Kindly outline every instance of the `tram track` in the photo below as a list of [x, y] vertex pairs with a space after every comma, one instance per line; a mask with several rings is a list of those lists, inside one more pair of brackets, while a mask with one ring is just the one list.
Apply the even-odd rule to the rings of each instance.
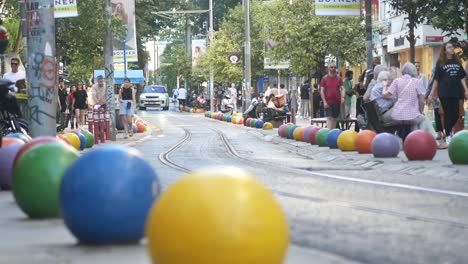
[[160, 153], [159, 158], [160, 161], [167, 166], [185, 173], [190, 172], [190, 170], [184, 167], [179, 165], [171, 160], [169, 156], [173, 152], [186, 142], [190, 141], [192, 136], [191, 132], [187, 129], [185, 128], [181, 128], [184, 130], [185, 134], [183, 138], [170, 148], [167, 151]]
[[[410, 221], [417, 221], [448, 226], [455, 228], [468, 229], [468, 223], [461, 222], [438, 218], [417, 215], [403, 212], [372, 207], [338, 200], [334, 200], [307, 195], [302, 195], [275, 189], [270, 189], [276, 194], [280, 196], [307, 201], [315, 203], [325, 204], [369, 213], [385, 215], [396, 217]], [[228, 155], [242, 162], [254, 163], [260, 166], [266, 166], [273, 167], [279, 171], [292, 171], [290, 170], [300, 171], [307, 174], [315, 175], [317, 173], [298, 168], [285, 166], [280, 166], [250, 159], [245, 158], [237, 152], [225, 134], [221, 131], [216, 129], [211, 128], [209, 129], [216, 133]], [[173, 146], [166, 151], [160, 154], [159, 158], [162, 163], [172, 168], [180, 171], [186, 173], [192, 170], [174, 162], [170, 158], [170, 154], [177, 150], [182, 145], [191, 140], [191, 132], [185, 128], [181, 128], [186, 132], [183, 138]], [[389, 187], [407, 189], [414, 191], [423, 191], [427, 189], [422, 187], [416, 188], [406, 188], [397, 184], [383, 185]], [[457, 193], [448, 191], [448, 193], [441, 193], [446, 195], [464, 196], [464, 193], [457, 195]], [[342, 176], [327, 174], [325, 176], [329, 175], [338, 180], [340, 180]], [[364, 180], [364, 184], [369, 183]], [[322, 177], [324, 175], [317, 175]], [[429, 188], [427, 191], [431, 192]], [[434, 192], [440, 194], [440, 192]]]

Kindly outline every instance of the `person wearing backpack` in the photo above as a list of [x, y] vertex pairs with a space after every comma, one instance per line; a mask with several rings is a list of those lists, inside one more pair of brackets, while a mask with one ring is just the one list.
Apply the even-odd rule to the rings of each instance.
[[337, 123], [341, 108], [341, 106], [345, 101], [345, 93], [343, 84], [343, 80], [337, 75], [336, 66], [335, 64], [329, 64], [329, 73], [323, 77], [320, 84], [321, 88], [321, 95], [323, 103], [327, 116], [327, 128], [331, 130], [332, 129], [336, 128]]
[[309, 109], [310, 91], [309, 80], [306, 80], [302, 86], [300, 88], [301, 112], [300, 110], [301, 116], [304, 120], [305, 119], [309, 118]]

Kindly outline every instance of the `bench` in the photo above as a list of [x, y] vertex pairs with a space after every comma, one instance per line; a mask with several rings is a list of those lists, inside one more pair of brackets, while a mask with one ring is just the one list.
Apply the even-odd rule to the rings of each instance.
[[[337, 123], [338, 123], [339, 128], [343, 129], [348, 130], [354, 125], [354, 130], [357, 132], [359, 132], [359, 127], [356, 118], [349, 118], [347, 119], [339, 119]], [[322, 128], [326, 126], [327, 118], [315, 118], [311, 119], [311, 125], [316, 125], [322, 127]]]

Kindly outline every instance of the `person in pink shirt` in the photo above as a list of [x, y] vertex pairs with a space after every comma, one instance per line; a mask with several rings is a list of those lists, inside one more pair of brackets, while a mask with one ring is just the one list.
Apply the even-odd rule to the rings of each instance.
[[391, 109], [384, 113], [383, 117], [384, 126], [411, 125], [411, 130], [422, 129], [431, 133], [436, 138], [437, 134], [432, 126], [430, 121], [423, 113], [425, 101], [425, 88], [421, 80], [417, 78], [417, 71], [415, 65], [411, 63], [407, 63], [402, 66], [401, 72], [402, 76], [394, 80], [389, 87], [383, 87], [382, 94], [384, 98], [389, 98], [393, 96], [397, 98], [395, 104]]

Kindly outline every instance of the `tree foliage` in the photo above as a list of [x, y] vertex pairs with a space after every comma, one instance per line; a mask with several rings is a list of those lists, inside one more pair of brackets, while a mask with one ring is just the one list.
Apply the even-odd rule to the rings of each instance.
[[291, 6], [287, 1], [278, 1], [270, 4], [265, 15], [265, 20], [264, 24], [269, 38], [276, 42], [276, 46], [269, 50], [267, 55], [276, 61], [289, 60], [291, 71], [305, 75], [309, 75], [316, 72], [316, 70], [323, 72], [325, 65], [325, 57], [330, 54], [336, 57], [342, 61], [347, 61], [353, 64], [361, 64], [365, 59], [365, 55], [364, 28], [359, 17], [324, 17], [315, 15], [315, 5], [313, 1], [303, 0], [295, 0]]
[[[210, 63], [212, 63], [215, 75], [215, 80], [219, 82], [241, 82], [243, 78], [243, 51], [245, 39], [244, 28], [245, 30], [244, 15], [244, 11], [242, 6], [236, 6], [226, 14], [218, 32], [215, 33], [215, 38], [206, 55], [202, 57], [198, 65], [194, 69], [194, 76], [201, 75], [208, 79]], [[250, 19], [251, 23], [250, 29], [251, 31], [251, 61], [252, 79], [254, 80], [263, 75], [263, 34], [262, 11], [263, 7], [260, 2], [254, 1], [251, 5]], [[228, 59], [229, 55], [236, 53], [240, 59], [237, 64], [232, 64]]]
[[167, 45], [165, 50], [163, 54], [164, 58], [162, 62], [160, 73], [162, 77], [162, 82], [168, 87], [170, 92], [172, 92], [172, 88], [176, 87], [178, 77], [181, 76], [188, 79], [190, 78], [191, 61], [186, 57], [185, 48], [183, 43], [178, 42]]
[[427, 23], [433, 25], [434, 28], [438, 28], [445, 32], [447, 36], [454, 35], [459, 35], [458, 31], [468, 26], [468, 15], [467, 11], [468, 7], [468, 2], [465, 0], [427, 0], [427, 4], [433, 8], [428, 8], [425, 17]]
[[461, 49], [460, 56], [466, 60], [468, 57], [468, 40], [459, 41], [460, 33], [464, 28], [465, 34], [468, 34], [468, 1], [464, 0], [428, 0], [428, 4], [434, 8], [429, 8], [426, 15], [427, 23], [433, 25], [434, 27], [444, 31], [446, 36], [451, 36], [453, 37], [451, 41], [457, 44]]
[[394, 15], [405, 14], [405, 19], [408, 20], [407, 26], [408, 32], [406, 37], [410, 45], [410, 61], [414, 63], [415, 61], [415, 47], [416, 41], [415, 30], [419, 24], [425, 23], [427, 21], [427, 17], [431, 9], [434, 8], [427, 0], [414, 0], [410, 1], [402, 0], [385, 0], [390, 6]]

